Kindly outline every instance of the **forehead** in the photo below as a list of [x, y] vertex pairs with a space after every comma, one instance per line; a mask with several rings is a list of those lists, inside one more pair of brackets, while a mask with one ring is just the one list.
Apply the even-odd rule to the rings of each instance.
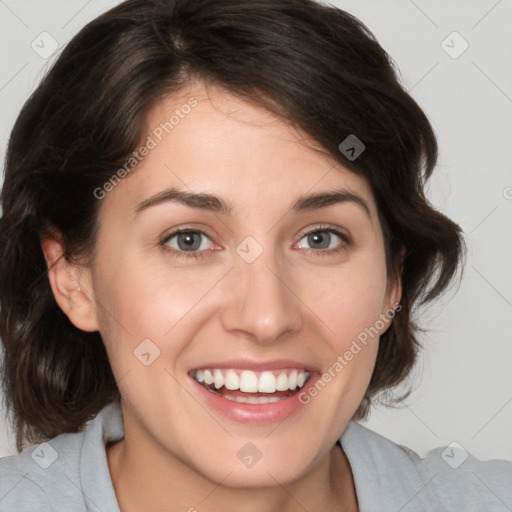
[[207, 192], [223, 197], [235, 206], [234, 211], [252, 206], [269, 207], [290, 202], [304, 194], [342, 188], [364, 197], [372, 210], [375, 206], [369, 185], [363, 177], [357, 175], [335, 160], [309, 136], [261, 108], [245, 101], [219, 88], [210, 86], [207, 90], [201, 83], [192, 83], [178, 93], [168, 96], [158, 103], [148, 114], [140, 148], [146, 147], [145, 156], [108, 197], [109, 201], [122, 202], [129, 206], [170, 187], [179, 187], [184, 190]]

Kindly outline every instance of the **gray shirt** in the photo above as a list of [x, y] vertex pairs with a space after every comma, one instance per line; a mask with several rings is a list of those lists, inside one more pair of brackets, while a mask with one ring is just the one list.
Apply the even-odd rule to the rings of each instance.
[[[409, 449], [402, 447], [354, 422], [350, 422], [340, 439], [341, 445], [347, 456], [353, 472], [360, 512], [419, 512], [423, 511], [448, 512], [512, 511], [512, 463], [505, 461], [478, 461], [456, 446], [434, 449], [423, 460]], [[105, 407], [80, 433], [60, 435], [49, 442], [27, 448], [19, 455], [0, 459], [0, 512], [119, 512], [107, 462], [105, 446], [107, 442], [120, 440], [124, 434], [121, 410], [116, 403]]]

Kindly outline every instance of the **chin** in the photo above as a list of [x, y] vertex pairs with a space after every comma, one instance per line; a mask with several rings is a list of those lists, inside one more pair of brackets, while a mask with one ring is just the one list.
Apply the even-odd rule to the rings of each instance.
[[[301, 453], [300, 448], [292, 450], [271, 450], [270, 445], [264, 450], [271, 453], [266, 455], [256, 448], [257, 442], [235, 443], [242, 446], [233, 451], [223, 450], [218, 447], [216, 452], [210, 456], [205, 455], [206, 460], [211, 461], [219, 460], [218, 463], [204, 465], [205, 460], [198, 460], [194, 465], [196, 471], [209, 480], [228, 488], [274, 488], [279, 485], [286, 485], [298, 479], [311, 468], [316, 458], [313, 456], [309, 459], [307, 454]], [[304, 446], [303, 442], [297, 444]]]

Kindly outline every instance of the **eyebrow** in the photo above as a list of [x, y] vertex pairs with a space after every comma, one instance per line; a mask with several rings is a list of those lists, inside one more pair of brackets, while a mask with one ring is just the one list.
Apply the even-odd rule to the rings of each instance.
[[[184, 191], [174, 187], [163, 191], [142, 201], [135, 210], [135, 214], [154, 206], [169, 202], [177, 202], [191, 207], [226, 215], [233, 215], [234, 209], [232, 205], [221, 198], [209, 193], [199, 193]], [[347, 190], [343, 189], [341, 190], [312, 194], [300, 197], [293, 205], [291, 210], [295, 212], [307, 211], [327, 207], [336, 204], [349, 202], [358, 206], [364, 211], [371, 220], [371, 214], [370, 209], [366, 201], [360, 196]]]
[[321, 193], [304, 196], [298, 199], [292, 207], [292, 211], [306, 211], [330, 206], [336, 204], [349, 202], [359, 206], [367, 215], [371, 219], [371, 211], [366, 201], [360, 196], [347, 190], [342, 189], [342, 190]]
[[232, 215], [233, 207], [221, 198], [209, 193], [197, 193], [184, 191], [177, 188], [171, 188], [163, 191], [142, 201], [135, 210], [135, 214], [154, 206], [171, 201], [181, 203], [191, 207], [205, 210], [227, 215]]

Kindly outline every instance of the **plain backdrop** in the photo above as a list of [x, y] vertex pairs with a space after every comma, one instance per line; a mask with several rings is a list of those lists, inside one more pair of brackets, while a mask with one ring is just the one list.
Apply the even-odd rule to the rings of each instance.
[[[468, 249], [466, 268], [461, 284], [433, 306], [419, 312], [419, 321], [427, 330], [421, 337], [425, 349], [412, 379], [414, 390], [399, 409], [376, 408], [366, 425], [396, 442], [410, 447], [423, 456], [429, 449], [456, 441], [466, 450], [481, 459], [500, 458], [512, 459], [512, 270], [512, 69], [510, 64], [512, 55], [512, 0], [390, 0], [344, 0], [331, 2], [361, 19], [373, 32], [398, 65], [404, 85], [427, 113], [439, 138], [440, 161], [429, 187], [429, 198], [433, 204], [461, 225], [465, 233]], [[119, 1], [100, 0], [0, 0], [0, 159], [4, 157], [8, 137], [19, 110], [56, 56], [46, 58], [34, 50], [44, 37], [46, 50], [54, 39], [60, 48], [86, 23]], [[0, 455], [14, 453], [12, 435], [4, 421], [4, 411], [0, 410]]]

